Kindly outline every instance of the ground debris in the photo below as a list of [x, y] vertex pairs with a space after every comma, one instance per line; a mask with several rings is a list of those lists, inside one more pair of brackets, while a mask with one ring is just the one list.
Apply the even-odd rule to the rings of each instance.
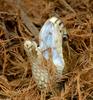
[[[80, 0], [19, 0], [21, 4], [18, 4], [17, 0], [0, 0], [0, 100], [31, 100], [32, 97], [33, 99], [34, 100], [93, 100], [93, 78], [92, 80], [93, 74], [93, 1], [91, 0], [84, 0], [86, 1]], [[53, 16], [54, 15], [59, 16], [62, 20], [67, 28], [69, 34], [69, 38], [68, 45], [63, 48], [64, 49], [64, 53], [66, 64], [66, 66], [64, 70], [64, 74], [61, 79], [56, 79], [52, 81], [51, 86], [51, 87], [48, 92], [44, 91], [44, 92], [39, 91], [34, 80], [32, 76], [32, 72], [31, 67], [27, 59], [26, 53], [25, 52], [23, 48], [23, 43], [25, 39], [28, 39], [36, 41], [38, 45], [38, 35], [39, 31], [43, 24], [49, 17]], [[55, 80], [57, 80], [57, 85], [55, 85]]]

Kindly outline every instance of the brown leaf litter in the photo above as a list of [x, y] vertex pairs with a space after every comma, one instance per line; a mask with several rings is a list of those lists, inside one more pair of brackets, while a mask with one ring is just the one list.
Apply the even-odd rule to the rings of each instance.
[[[93, 1], [91, 0], [14, 0], [0, 0], [0, 100], [93, 100], [93, 47]], [[52, 81], [51, 86], [48, 92], [38, 90], [37, 86], [32, 76], [31, 67], [27, 59], [27, 57], [23, 48], [23, 43], [25, 39], [30, 39], [36, 41], [38, 45], [38, 33], [41, 28], [43, 24], [49, 17], [53, 16], [54, 15], [59, 16], [64, 23], [67, 28], [69, 35], [69, 39], [68, 43], [63, 45], [65, 61], [66, 63], [65, 69], [61, 79], [56, 79]], [[50, 67], [52, 65], [51, 60], [47, 63], [50, 63]], [[64, 87], [64, 90], [61, 88]]]

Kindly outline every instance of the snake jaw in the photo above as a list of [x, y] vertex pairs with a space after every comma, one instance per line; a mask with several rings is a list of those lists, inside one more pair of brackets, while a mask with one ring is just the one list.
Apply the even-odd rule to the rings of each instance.
[[[26, 40], [24, 43], [24, 48], [26, 52], [30, 62], [31, 62], [32, 66], [32, 73], [34, 78], [36, 82], [38, 87], [41, 89], [46, 88], [48, 87], [48, 83], [50, 79], [51, 76], [50, 75], [46, 69], [42, 69], [42, 65], [38, 64], [40, 63], [40, 58], [39, 60], [40, 55], [43, 55], [47, 61], [49, 58], [49, 50], [47, 49], [51, 48], [52, 54], [52, 58], [54, 65], [55, 63], [56, 70], [58, 77], [60, 74], [61, 76], [65, 65], [64, 58], [63, 59], [62, 43], [65, 36], [66, 38], [67, 34], [67, 33], [63, 23], [62, 24], [61, 20], [55, 17], [51, 17], [53, 18], [48, 19], [43, 26], [39, 34], [40, 41], [39, 42], [39, 47], [37, 47], [37, 45], [34, 41]], [[33, 57], [34, 56], [36, 57]], [[31, 61], [32, 60], [34, 61]]]

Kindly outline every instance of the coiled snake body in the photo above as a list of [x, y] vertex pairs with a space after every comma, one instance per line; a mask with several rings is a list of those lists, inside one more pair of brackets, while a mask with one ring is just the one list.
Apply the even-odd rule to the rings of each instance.
[[49, 81], [51, 76], [49, 74], [47, 70], [42, 68], [40, 64], [39, 65], [40, 59], [38, 59], [38, 56], [43, 55], [46, 60], [50, 59], [49, 58], [49, 53], [48, 48], [50, 48], [52, 52], [52, 59], [54, 64], [56, 68], [56, 71], [57, 75], [62, 75], [62, 72], [64, 68], [65, 64], [63, 56], [62, 47], [63, 38], [67, 36], [67, 33], [65, 28], [61, 20], [56, 17], [51, 17], [53, 18], [48, 19], [43, 26], [39, 34], [39, 47], [37, 47], [36, 43], [34, 41], [26, 40], [24, 43], [24, 48], [31, 64], [32, 66], [32, 73], [35, 80], [37, 84], [40, 89], [43, 88], [47, 88], [48, 84]]

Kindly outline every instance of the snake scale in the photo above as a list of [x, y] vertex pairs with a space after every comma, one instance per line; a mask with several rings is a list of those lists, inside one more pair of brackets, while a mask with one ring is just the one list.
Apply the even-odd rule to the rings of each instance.
[[50, 75], [47, 70], [47, 69], [42, 68], [42, 65], [40, 65], [40, 59], [38, 58], [40, 55], [44, 55], [43, 56], [47, 61], [49, 58], [49, 51], [48, 49], [50, 48], [52, 52], [52, 59], [54, 64], [56, 68], [56, 74], [60, 76], [61, 74], [62, 76], [62, 72], [64, 68], [65, 64], [63, 56], [63, 52], [62, 48], [63, 38], [66, 38], [67, 37], [67, 33], [66, 28], [65, 28], [63, 23], [59, 18], [55, 17], [52, 17], [48, 19], [45, 23], [41, 29], [39, 33], [39, 47], [37, 47], [37, 43], [36, 45], [35, 41], [25, 40], [24, 43], [24, 49], [28, 57], [29, 61], [32, 66], [32, 73], [34, 78], [36, 82], [38, 87], [41, 89], [46, 88], [48, 87], [48, 83], [50, 79], [51, 76]]

